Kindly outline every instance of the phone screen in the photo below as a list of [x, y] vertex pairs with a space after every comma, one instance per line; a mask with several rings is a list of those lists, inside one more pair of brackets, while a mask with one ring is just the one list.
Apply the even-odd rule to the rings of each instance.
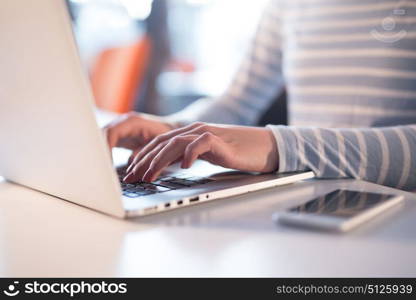
[[337, 190], [322, 196], [314, 199], [302, 205], [290, 209], [289, 212], [294, 213], [300, 213], [325, 215], [342, 218], [348, 218], [353, 217], [366, 210], [372, 208], [389, 200], [393, 195], [363, 192], [344, 190]]

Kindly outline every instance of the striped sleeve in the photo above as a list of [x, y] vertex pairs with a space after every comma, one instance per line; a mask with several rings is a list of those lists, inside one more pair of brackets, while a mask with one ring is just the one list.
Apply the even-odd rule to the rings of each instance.
[[230, 124], [253, 125], [257, 123], [261, 115], [270, 105], [272, 101], [284, 87], [281, 65], [282, 55], [281, 56], [279, 25], [279, 12], [278, 1], [271, 1], [263, 14], [251, 48], [240, 67], [231, 83], [223, 95], [214, 99], [205, 98], [197, 101], [178, 113], [165, 117], [168, 121], [177, 123], [183, 125], [198, 121]]
[[335, 129], [291, 127], [268, 125], [275, 137], [279, 151], [279, 172], [302, 171], [312, 170], [318, 178], [351, 178], [364, 180], [388, 186], [406, 190], [416, 190], [416, 125], [401, 126], [380, 128], [350, 129]]

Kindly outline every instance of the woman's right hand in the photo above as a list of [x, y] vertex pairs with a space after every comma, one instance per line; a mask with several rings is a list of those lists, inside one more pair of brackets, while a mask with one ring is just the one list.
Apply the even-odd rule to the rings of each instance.
[[135, 153], [139, 151], [154, 138], [175, 128], [171, 125], [158, 119], [158, 117], [134, 112], [130, 112], [121, 116], [104, 128], [104, 130], [110, 150], [115, 147], [125, 148], [131, 150]]

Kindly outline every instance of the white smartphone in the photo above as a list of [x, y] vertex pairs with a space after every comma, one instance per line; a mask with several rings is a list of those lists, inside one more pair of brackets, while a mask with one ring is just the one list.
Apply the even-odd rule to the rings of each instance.
[[327, 230], [345, 232], [368, 220], [403, 201], [403, 196], [356, 191], [339, 189], [322, 196], [309, 201], [304, 204], [294, 207], [286, 211], [275, 213], [272, 218], [281, 224], [290, 225]]

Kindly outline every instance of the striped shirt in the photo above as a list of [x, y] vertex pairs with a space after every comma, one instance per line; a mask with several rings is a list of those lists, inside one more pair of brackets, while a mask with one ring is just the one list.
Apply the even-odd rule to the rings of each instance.
[[265, 11], [251, 49], [229, 88], [219, 98], [199, 100], [183, 111], [171, 116], [171, 120], [187, 123], [195, 121], [249, 125], [256, 124], [259, 118], [283, 88], [287, 89], [290, 126], [267, 126], [273, 131], [279, 150], [279, 172], [312, 170], [318, 178], [356, 178], [402, 189], [416, 189], [416, 0], [272, 0]]

